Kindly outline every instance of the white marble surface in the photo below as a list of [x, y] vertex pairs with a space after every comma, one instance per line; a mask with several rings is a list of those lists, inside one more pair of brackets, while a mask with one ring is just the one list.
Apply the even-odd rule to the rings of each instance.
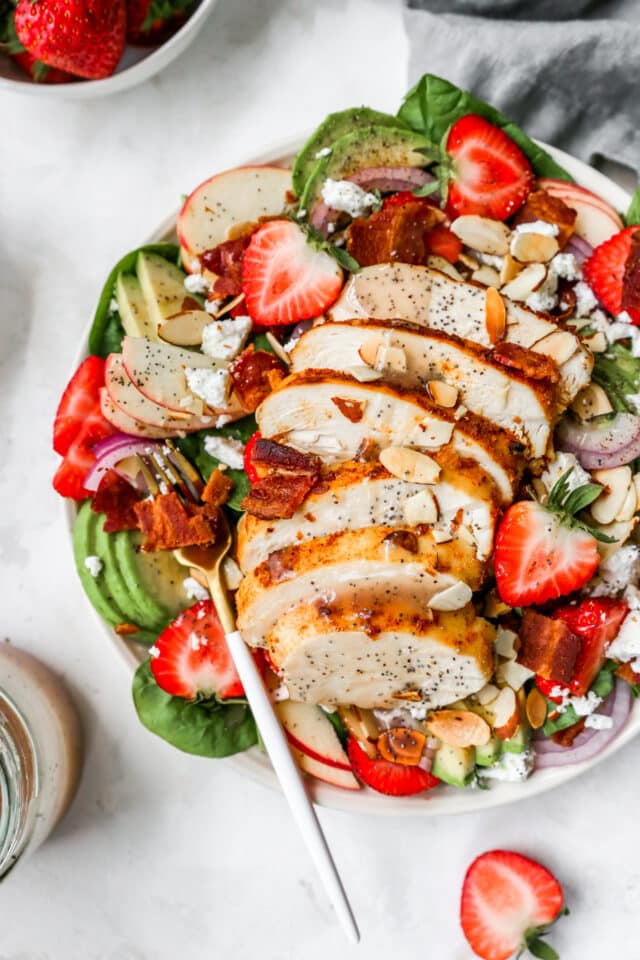
[[640, 840], [637, 827], [639, 742], [582, 779], [543, 797], [485, 814], [433, 821], [357, 818], [324, 811], [322, 817], [364, 933], [361, 948], [347, 948], [279, 795], [243, 780], [226, 765], [182, 756], [137, 726], [124, 667], [96, 631], [72, 571], [58, 503], [49, 485], [56, 458], [50, 452], [51, 417], [75, 348], [108, 269], [120, 254], [135, 245], [177, 204], [180, 194], [209, 174], [271, 142], [314, 125], [329, 110], [363, 102], [393, 110], [405, 86], [406, 46], [396, 0], [222, 0], [196, 45], [161, 76], [132, 92], [97, 103], [44, 105], [28, 98], [0, 96], [0, 162], [1, 416], [8, 428], [0, 477], [3, 635], [39, 654], [64, 674], [81, 704], [88, 740], [86, 769], [77, 802], [54, 838], [0, 887], [0, 960], [170, 960], [195, 957], [276, 960], [393, 956], [462, 960], [471, 956], [457, 925], [458, 896], [465, 867], [475, 855], [492, 846], [512, 847], [544, 860], [563, 881], [572, 912], [553, 936], [564, 960], [638, 960], [637, 917], [640, 906]]

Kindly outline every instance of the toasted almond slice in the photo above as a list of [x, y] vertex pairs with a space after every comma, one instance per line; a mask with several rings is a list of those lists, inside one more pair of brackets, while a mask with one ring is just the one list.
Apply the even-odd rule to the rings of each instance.
[[594, 383], [590, 383], [579, 392], [571, 405], [571, 408], [581, 420], [588, 420], [594, 417], [607, 414], [613, 412], [613, 408], [606, 393], [602, 387]]
[[502, 267], [500, 271], [500, 278], [501, 284], [507, 284], [517, 276], [521, 272], [523, 268], [522, 264], [518, 263], [508, 252], [504, 257]]
[[576, 340], [575, 336], [572, 332], [563, 330], [557, 330], [542, 339], [531, 347], [533, 351], [549, 357], [553, 360], [560, 366], [566, 362], [576, 351]]
[[458, 261], [471, 270], [475, 270], [479, 269], [481, 265], [479, 260], [475, 257], [466, 252], [463, 251], [458, 258]]
[[546, 270], [543, 264], [532, 263], [527, 266], [513, 279], [501, 288], [501, 294], [515, 301], [524, 301], [541, 285], [546, 276]]
[[547, 715], [547, 702], [541, 692], [534, 685], [527, 696], [525, 712], [530, 725], [534, 730], [539, 729], [544, 725]]
[[593, 353], [602, 353], [606, 351], [607, 347], [607, 341], [603, 332], [598, 331], [590, 337], [584, 339], [584, 342]]
[[218, 319], [230, 311], [244, 300], [244, 293], [241, 293], [230, 301], [224, 304], [215, 314], [215, 319]]
[[520, 711], [519, 704], [514, 691], [510, 686], [505, 686], [500, 691], [499, 695], [490, 707], [494, 720], [493, 724], [495, 733], [498, 738], [503, 740], [508, 739], [515, 733], [520, 720]]
[[490, 342], [494, 344], [499, 342], [504, 338], [506, 329], [506, 311], [504, 302], [497, 290], [492, 287], [488, 287], [485, 296], [485, 323]]
[[516, 232], [511, 236], [510, 249], [510, 254], [517, 262], [532, 263], [548, 263], [559, 250], [559, 245], [556, 237], [528, 232], [524, 233]]
[[232, 557], [228, 556], [224, 560], [222, 566], [222, 570], [226, 586], [229, 591], [234, 591], [238, 589], [243, 579], [243, 574], [238, 565]]
[[597, 548], [601, 558], [601, 562], [605, 561], [615, 554], [619, 549], [629, 538], [635, 529], [638, 523], [638, 517], [635, 517], [628, 521], [615, 522], [608, 524], [596, 524], [596, 529], [603, 533], [609, 537], [613, 538], [613, 542], [598, 542]]
[[440, 468], [437, 462], [428, 455], [407, 447], [391, 446], [381, 451], [379, 459], [383, 466], [393, 475], [400, 479], [410, 482], [426, 484], [433, 484], [437, 482], [440, 474]]
[[434, 542], [439, 544], [449, 542], [453, 540], [453, 531], [450, 527], [446, 528], [435, 529], [432, 531], [432, 535]]
[[499, 688], [492, 684], [486, 684], [476, 695], [476, 699], [481, 706], [486, 706], [493, 702], [497, 697], [499, 693]]
[[[633, 481], [631, 469], [627, 466], [619, 467], [594, 471], [592, 475], [594, 482], [600, 484], [605, 488], [598, 498], [591, 505], [591, 513], [596, 522], [605, 525], [617, 520], [619, 514], [624, 506]], [[622, 519], [631, 520], [632, 513], [630, 517], [620, 518]]]
[[518, 639], [517, 634], [513, 631], [499, 626], [495, 643], [496, 653], [500, 656], [508, 658], [512, 658], [516, 656], [517, 652], [517, 647], [516, 643]]
[[507, 253], [509, 249], [510, 230], [505, 224], [499, 221], [477, 215], [462, 215], [452, 222], [450, 229], [465, 245], [485, 254], [502, 256]]
[[429, 608], [441, 611], [454, 611], [460, 609], [470, 602], [472, 595], [472, 591], [470, 587], [462, 581], [457, 581], [456, 583], [434, 595], [428, 603]]
[[496, 672], [496, 677], [499, 682], [506, 684], [515, 691], [520, 690], [524, 683], [534, 675], [534, 672], [519, 663], [515, 660], [507, 660], [498, 665]]
[[472, 280], [485, 286], [499, 288], [501, 285], [500, 276], [497, 270], [490, 266], [484, 265], [472, 273], [471, 278]]
[[457, 421], [463, 418], [468, 412], [468, 408], [461, 403], [457, 408], [454, 413], [455, 420]]
[[372, 711], [354, 706], [339, 706], [337, 710], [348, 731], [355, 737], [372, 760], [378, 755], [376, 745], [380, 732]]
[[640, 510], [640, 473], [634, 475], [633, 480], [634, 487], [636, 492], [636, 510]]
[[381, 379], [382, 377], [382, 372], [371, 367], [367, 366], [355, 366], [345, 368], [345, 372], [352, 376], [360, 382], [369, 382]]
[[435, 255], [427, 256], [427, 261], [426, 265], [432, 269], [437, 270], [455, 280], [462, 280], [463, 278], [461, 273], [450, 263], [442, 257]]
[[453, 433], [454, 425], [452, 421], [443, 420], [427, 415], [422, 419], [417, 427], [412, 434], [410, 442], [421, 448], [432, 449], [438, 449], [450, 442]]
[[426, 723], [428, 731], [443, 742], [449, 745], [459, 747], [479, 746], [487, 743], [491, 736], [491, 730], [487, 722], [476, 713], [467, 710], [443, 709], [431, 714]]
[[374, 365], [376, 370], [394, 373], [404, 373], [407, 369], [407, 360], [405, 351], [399, 347], [395, 347], [382, 344], [377, 351]]
[[211, 316], [203, 310], [189, 310], [171, 316], [158, 327], [158, 335], [166, 342], [179, 346], [199, 346], [202, 342], [203, 330], [211, 321]]
[[380, 347], [384, 345], [384, 339], [380, 336], [373, 336], [364, 341], [358, 351], [360, 357], [365, 364], [371, 367], [375, 367], [377, 357]]
[[291, 360], [288, 354], [280, 342], [270, 330], [266, 334], [266, 338], [276, 356], [287, 366], [291, 366]]
[[426, 736], [421, 731], [406, 727], [395, 727], [380, 734], [377, 742], [378, 750], [383, 758], [389, 761], [408, 766], [416, 766], [421, 759], [426, 743]]
[[632, 519], [637, 510], [637, 498], [635, 484], [632, 482], [625, 500], [615, 519], [620, 522], [628, 521]]
[[403, 505], [403, 512], [406, 522], [413, 526], [417, 526], [421, 524], [432, 524], [436, 522], [438, 518], [438, 509], [436, 501], [432, 493], [429, 489], [426, 488], [406, 499]]
[[434, 380], [428, 382], [428, 391], [434, 402], [441, 406], [448, 408], [454, 407], [458, 398], [458, 390], [453, 386], [442, 381]]

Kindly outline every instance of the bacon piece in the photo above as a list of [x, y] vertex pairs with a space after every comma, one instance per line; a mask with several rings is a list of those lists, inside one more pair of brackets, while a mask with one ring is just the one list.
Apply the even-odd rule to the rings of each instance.
[[569, 727], [552, 734], [551, 739], [556, 743], [564, 747], [570, 747], [578, 735], [583, 732], [585, 725], [585, 718], [580, 718], [576, 723]]
[[320, 473], [322, 464], [320, 458], [315, 455], [303, 453], [293, 448], [269, 439], [259, 437], [255, 442], [253, 449], [251, 462], [260, 477], [275, 473], [282, 475], [300, 475], [311, 476], [314, 480]]
[[425, 264], [428, 254], [428, 248], [425, 239], [425, 234], [443, 219], [442, 211], [417, 199], [401, 205], [388, 207], [366, 218], [358, 218], [352, 221], [347, 234], [347, 250], [362, 267], [383, 263], [397, 261], [413, 264]]
[[183, 504], [175, 492], [157, 496], [151, 500], [143, 500], [136, 504], [134, 509], [145, 538], [143, 549], [147, 552], [197, 545], [206, 545], [215, 541], [215, 519], [205, 515], [203, 508], [188, 504]]
[[557, 225], [559, 232], [556, 238], [561, 249], [566, 245], [574, 231], [577, 212], [560, 199], [548, 193], [544, 190], [539, 189], [529, 194], [525, 203], [520, 209], [514, 220], [514, 225], [527, 222], [542, 221]]
[[315, 477], [307, 475], [299, 475], [273, 474], [263, 478], [253, 485], [241, 504], [241, 509], [263, 520], [291, 518], [304, 501], [315, 482]]
[[218, 276], [213, 286], [213, 292], [219, 297], [236, 296], [242, 292], [242, 262], [245, 250], [249, 243], [253, 232], [257, 228], [257, 224], [251, 224], [248, 232], [234, 239], [222, 243], [211, 249], [204, 252], [201, 257], [202, 266]]
[[576, 659], [580, 649], [581, 641], [562, 620], [554, 620], [528, 608], [524, 612], [520, 633], [520, 647], [517, 657], [518, 662], [544, 678], [566, 685], [570, 683], [573, 677]]
[[286, 375], [287, 371], [283, 363], [273, 354], [266, 351], [257, 350], [252, 343], [232, 364], [229, 371], [233, 383], [233, 387], [243, 408], [249, 413], [253, 413], [261, 403]]
[[621, 306], [623, 310], [630, 309], [640, 310], [640, 229], [631, 235], [631, 249], [626, 262], [623, 278], [622, 297]]
[[503, 342], [494, 348], [491, 355], [497, 362], [506, 367], [518, 370], [528, 378], [536, 380], [547, 380], [555, 384], [559, 381], [559, 372], [557, 366], [549, 357], [511, 342]]
[[225, 473], [216, 468], [211, 474], [201, 495], [201, 499], [208, 509], [207, 516], [211, 510], [216, 511], [220, 507], [226, 503], [233, 488], [233, 482]]
[[110, 469], [103, 477], [91, 503], [91, 509], [97, 513], [104, 513], [106, 517], [104, 525], [104, 532], [114, 532], [137, 529], [138, 522], [134, 509], [135, 505], [141, 498], [141, 494], [128, 482], [114, 471]]

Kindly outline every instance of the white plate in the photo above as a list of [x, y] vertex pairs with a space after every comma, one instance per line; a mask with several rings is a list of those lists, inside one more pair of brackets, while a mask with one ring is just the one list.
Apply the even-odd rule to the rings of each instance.
[[58, 100], [70, 100], [91, 99], [123, 91], [153, 76], [170, 63], [192, 43], [216, 4], [218, 0], [201, 0], [197, 8], [179, 30], [158, 47], [139, 47], [128, 45], [113, 75], [102, 80], [79, 80], [61, 84], [46, 84], [33, 82], [22, 69], [5, 55], [0, 56], [0, 89]]
[[[574, 766], [540, 770], [523, 783], [494, 783], [489, 790], [459, 789], [448, 787], [439, 787], [425, 794], [406, 798], [387, 797], [365, 788], [359, 791], [348, 791], [314, 780], [310, 782], [313, 799], [320, 805], [351, 812], [396, 816], [419, 815], [430, 816], [462, 813], [486, 809], [528, 798], [573, 779], [622, 747], [640, 730], [640, 702], [635, 702], [626, 726], [618, 737], [594, 759]], [[628, 193], [604, 176], [582, 162], [559, 150], [543, 144], [555, 159], [568, 170], [579, 184], [599, 195], [618, 210], [627, 210], [631, 199]], [[267, 757], [255, 748], [225, 760], [249, 778], [271, 787], [277, 787], [277, 781]], [[242, 159], [239, 163], [266, 163], [287, 166], [306, 138], [299, 137], [286, 143], [281, 143], [252, 160]], [[140, 661], [139, 648], [117, 636], [93, 611], [105, 635], [116, 648], [130, 668], [135, 668]], [[172, 239], [176, 218], [176, 213], [161, 225], [148, 240]], [[75, 511], [70, 502], [64, 501], [67, 532], [71, 534]], [[88, 352], [86, 338], [76, 358], [74, 370]]]

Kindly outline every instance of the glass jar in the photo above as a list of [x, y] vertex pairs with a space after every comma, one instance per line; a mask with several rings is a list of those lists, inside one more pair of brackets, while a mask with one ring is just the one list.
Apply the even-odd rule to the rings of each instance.
[[82, 763], [81, 734], [78, 716], [68, 693], [60, 680], [39, 660], [7, 643], [0, 643], [0, 880], [22, 859], [34, 851], [47, 837], [66, 811], [76, 791]]

